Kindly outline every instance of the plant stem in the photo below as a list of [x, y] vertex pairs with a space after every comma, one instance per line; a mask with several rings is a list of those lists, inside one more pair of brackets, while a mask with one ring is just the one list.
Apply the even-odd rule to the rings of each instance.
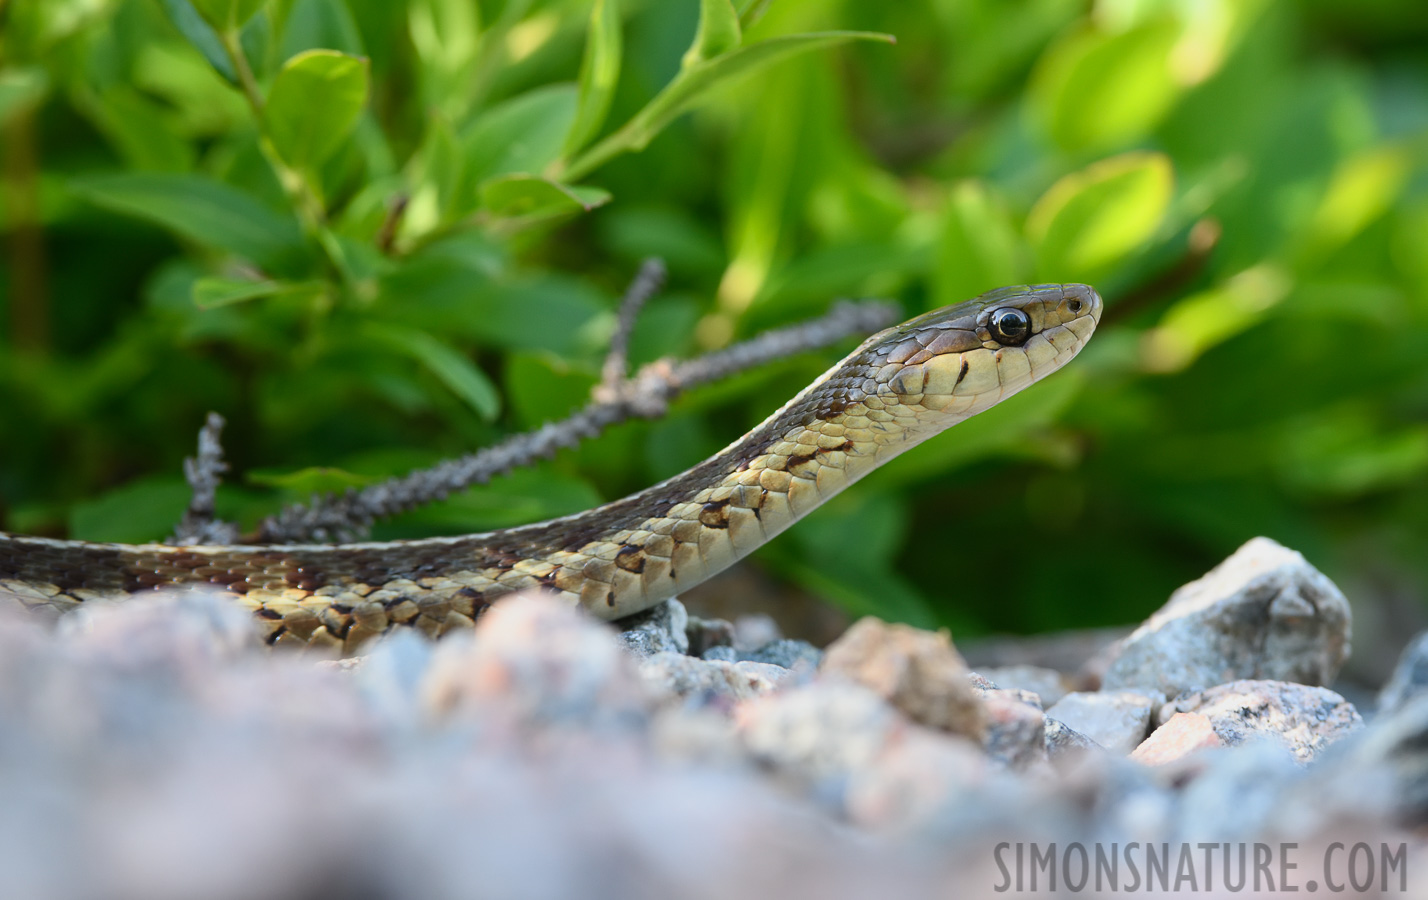
[[240, 31], [235, 27], [221, 32], [221, 41], [238, 77], [239, 83], [252, 111], [259, 129], [259, 148], [272, 167], [306, 233], [316, 241], [328, 263], [344, 285], [351, 287], [353, 278], [340, 242], [328, 226], [325, 207], [308, 180], [302, 173], [286, 164], [278, 153], [270, 138], [265, 112], [265, 102], [252, 69], [241, 46]]

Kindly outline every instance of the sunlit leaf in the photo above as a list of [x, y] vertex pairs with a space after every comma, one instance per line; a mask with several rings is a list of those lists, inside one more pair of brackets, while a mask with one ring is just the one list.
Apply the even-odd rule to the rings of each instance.
[[1116, 34], [1087, 29], [1069, 34], [1047, 52], [1033, 80], [1030, 97], [1039, 120], [1060, 146], [1072, 150], [1112, 146], [1146, 132], [1158, 122], [1178, 96], [1180, 88], [1173, 76], [1170, 58], [1180, 31], [1174, 20], [1160, 20]]
[[589, 211], [610, 201], [610, 194], [602, 189], [589, 187], [574, 187], [543, 178], [525, 175], [510, 175], [485, 181], [480, 190], [482, 208], [495, 216], [527, 223], [533, 223]]
[[0, 127], [3, 127], [11, 116], [36, 106], [44, 97], [48, 89], [49, 80], [45, 71], [38, 67], [17, 67], [0, 71]]
[[713, 88], [767, 67], [794, 54], [835, 46], [852, 41], [867, 40], [895, 43], [891, 35], [868, 32], [843, 31], [781, 36], [740, 48], [683, 69], [675, 79], [624, 126], [571, 163], [564, 175], [567, 180], [576, 181], [617, 155], [642, 149], [673, 120], [704, 99]]
[[1026, 230], [1037, 252], [1039, 277], [1049, 281], [1094, 281], [1151, 237], [1160, 225], [1172, 200], [1174, 175], [1170, 159], [1161, 153], [1135, 152], [1107, 159], [1060, 179], [1038, 200], [1027, 217]]
[[572, 155], [597, 136], [604, 124], [619, 76], [622, 53], [621, 19], [618, 0], [595, 0], [591, 15], [588, 36], [579, 79], [579, 92], [575, 117], [566, 135], [562, 151], [565, 156]]
[[682, 66], [687, 69], [731, 51], [738, 47], [742, 38], [739, 15], [736, 11], [731, 0], [701, 0], [699, 25], [693, 43], [682, 59]]
[[329, 50], [313, 50], [302, 53], [286, 62], [272, 85], [265, 111], [269, 133], [278, 154], [293, 167], [311, 170], [324, 162], [348, 139], [366, 102], [369, 89], [368, 65], [366, 60]]
[[1023, 281], [1025, 251], [1006, 207], [981, 182], [965, 181], [954, 187], [948, 202], [936, 251], [933, 304], [939, 306], [961, 302], [993, 288]]
[[1208, 349], [1247, 329], [1260, 321], [1268, 310], [1288, 296], [1291, 283], [1286, 273], [1269, 263], [1237, 274], [1223, 285], [1181, 299], [1170, 308], [1157, 326], [1144, 334], [1142, 340], [1142, 361], [1147, 370], [1157, 372], [1174, 372], [1185, 368]]
[[511, 173], [539, 174], [560, 157], [562, 145], [576, 115], [579, 88], [572, 84], [557, 84], [536, 89], [504, 102], [483, 113], [460, 137], [467, 156], [468, 171], [474, 180]]

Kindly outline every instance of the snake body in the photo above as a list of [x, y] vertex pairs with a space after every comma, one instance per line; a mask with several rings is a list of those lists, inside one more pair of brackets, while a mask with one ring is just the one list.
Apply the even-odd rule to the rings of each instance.
[[0, 598], [54, 615], [91, 602], [177, 585], [207, 585], [252, 609], [269, 644], [319, 647], [348, 655], [395, 625], [413, 626], [432, 636], [469, 625], [497, 596], [531, 587], [556, 592], [600, 618], [615, 619], [650, 607], [732, 565], [855, 480], [915, 444], [995, 404], [1059, 369], [1081, 350], [1101, 318], [1102, 298], [1084, 284], [1049, 284], [1003, 288], [923, 315], [876, 334], [751, 431], [708, 460], [638, 493], [577, 515], [489, 533], [396, 542], [325, 545], [178, 546], [105, 544], [0, 534]]

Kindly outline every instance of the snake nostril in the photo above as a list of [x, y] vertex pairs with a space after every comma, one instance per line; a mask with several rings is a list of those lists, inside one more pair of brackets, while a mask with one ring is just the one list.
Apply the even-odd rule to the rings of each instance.
[[1082, 301], [1075, 299], [1069, 300], [1068, 307], [1069, 311], [1075, 314], [1081, 312], [1083, 305]]

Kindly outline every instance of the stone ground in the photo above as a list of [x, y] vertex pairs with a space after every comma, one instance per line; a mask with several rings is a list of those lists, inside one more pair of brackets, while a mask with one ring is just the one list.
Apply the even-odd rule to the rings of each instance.
[[[948, 636], [864, 618], [824, 650], [782, 638], [767, 618], [699, 620], [674, 600], [613, 630], [541, 596], [503, 600], [468, 635], [429, 645], [412, 633], [393, 634], [358, 660], [325, 663], [263, 650], [242, 613], [203, 595], [167, 595], [82, 611], [52, 629], [18, 614], [0, 617], [0, 898], [355, 898], [990, 897], [1029, 889], [1034, 869], [1016, 854], [1058, 846], [1061, 893], [1112, 893], [1076, 883], [1076, 854], [1164, 848], [1167, 888], [1207, 896], [1280, 896], [1250, 880], [1235, 891], [1233, 855], [1292, 844], [1299, 871], [1272, 870], [1283, 879], [1358, 887], [1353, 896], [1428, 896], [1428, 636], [1411, 644], [1373, 709], [1360, 710], [1330, 687], [1349, 653], [1351, 616], [1342, 593], [1300, 555], [1258, 538], [1172, 599], [1131, 634], [1059, 669], [1011, 663], [970, 671]], [[1145, 893], [1145, 859], [1134, 888], [1122, 868], [1117, 891]], [[1367, 889], [1359, 844], [1376, 859]], [[1181, 854], [1213, 854], [1187, 873]], [[1053, 896], [1043, 868], [1034, 894]]]

